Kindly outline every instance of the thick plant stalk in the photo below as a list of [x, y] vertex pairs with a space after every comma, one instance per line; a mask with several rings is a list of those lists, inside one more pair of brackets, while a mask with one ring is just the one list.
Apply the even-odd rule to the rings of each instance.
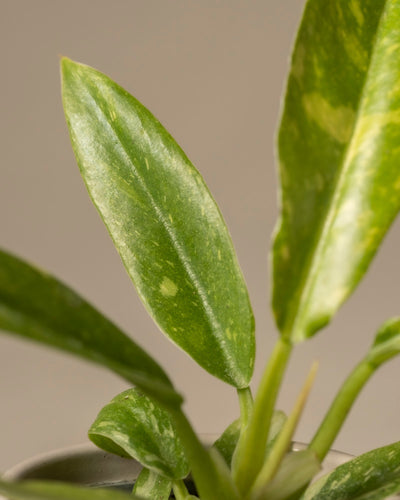
[[276, 442], [272, 448], [267, 460], [263, 465], [259, 474], [257, 477], [251, 490], [247, 497], [248, 499], [259, 500], [263, 497], [263, 493], [269, 481], [273, 478], [279, 467], [287, 451], [290, 447], [291, 441], [302, 413], [315, 379], [316, 374], [318, 367], [318, 363], [314, 362], [290, 416], [286, 421], [277, 438]]
[[292, 348], [291, 343], [281, 337], [277, 342], [262, 378], [254, 403], [252, 415], [247, 429], [241, 435], [233, 463], [233, 473], [236, 484], [240, 492], [244, 494], [249, 490], [262, 466], [264, 459], [271, 421], [276, 400], [285, 370]]

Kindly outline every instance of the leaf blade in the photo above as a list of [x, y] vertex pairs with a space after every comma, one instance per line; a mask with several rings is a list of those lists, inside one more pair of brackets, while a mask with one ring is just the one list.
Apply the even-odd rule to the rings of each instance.
[[176, 434], [175, 427], [168, 413], [154, 402], [135, 389], [129, 389], [114, 397], [99, 413], [89, 430], [89, 437], [94, 444], [108, 452], [138, 460], [141, 464], [154, 472], [172, 480], [177, 480], [186, 477], [189, 472], [189, 466], [181, 443]]
[[399, 33], [395, 27], [400, 15], [398, 5], [390, 1], [323, 2], [312, 0], [307, 4], [295, 48], [279, 136], [280, 173], [282, 188], [282, 211], [273, 246], [274, 278], [273, 306], [278, 326], [282, 334], [296, 341], [304, 340], [330, 321], [331, 317], [353, 290], [364, 274], [388, 228], [399, 210], [398, 183], [400, 179], [395, 166], [400, 157], [395, 145], [400, 136], [397, 111], [399, 94], [397, 86], [399, 61], [398, 51], [389, 49], [399, 42]]
[[400, 485], [399, 479], [400, 463], [400, 443], [395, 443], [366, 453], [338, 467], [328, 474], [318, 480], [308, 488], [302, 497], [302, 500], [320, 500], [324, 499], [335, 500], [360, 500], [364, 498], [378, 499], [399, 491]]
[[179, 406], [182, 399], [174, 390], [171, 383], [162, 368], [143, 350], [110, 321], [73, 291], [55, 278], [11, 254], [0, 249], [0, 328], [19, 335], [75, 354], [107, 367], [168, 405]]
[[213, 447], [217, 449], [228, 466], [231, 467], [232, 458], [238, 442], [240, 436], [241, 428], [241, 422], [240, 418], [231, 423], [224, 431], [218, 439], [213, 443]]
[[173, 139], [153, 116], [134, 98], [104, 75], [88, 67], [63, 58], [63, 101], [75, 154], [90, 195], [100, 213], [145, 306], [167, 336], [185, 350], [202, 366], [212, 374], [237, 387], [246, 387], [251, 377], [254, 363], [254, 322], [247, 292], [224, 221], [202, 178]]

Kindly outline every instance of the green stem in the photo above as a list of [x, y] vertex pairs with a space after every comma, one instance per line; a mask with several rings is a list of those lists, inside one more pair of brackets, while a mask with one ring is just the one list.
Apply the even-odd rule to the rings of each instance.
[[242, 432], [246, 428], [249, 422], [252, 413], [253, 407], [253, 399], [250, 387], [243, 389], [237, 389], [239, 399], [241, 419], [241, 424]]
[[209, 454], [202, 444], [181, 409], [171, 410], [170, 408], [170, 413], [174, 421], [178, 435], [184, 446], [187, 457], [191, 467], [193, 477], [200, 497], [204, 500], [240, 500], [237, 491], [229, 475], [222, 475]]
[[263, 464], [269, 431], [272, 417], [276, 400], [288, 360], [293, 346], [281, 337], [277, 342], [264, 372], [254, 403], [253, 411], [247, 429], [241, 435], [234, 458], [233, 469], [234, 479], [239, 490], [243, 495], [249, 490], [253, 483]]
[[263, 498], [264, 491], [269, 481], [273, 478], [290, 446], [293, 436], [307, 400], [314, 381], [318, 365], [316, 361], [312, 366], [305, 383], [296, 401], [296, 403], [290, 415], [283, 426], [271, 450], [267, 460], [263, 465], [247, 497], [256, 499]]
[[322, 462], [332, 445], [346, 418], [356, 398], [372, 374], [376, 370], [374, 366], [366, 360], [358, 364], [345, 381], [338, 393], [318, 430], [309, 446], [317, 455], [320, 461]]
[[189, 497], [189, 493], [182, 479], [178, 481], [174, 481], [173, 486], [173, 490], [176, 500], [185, 500]]

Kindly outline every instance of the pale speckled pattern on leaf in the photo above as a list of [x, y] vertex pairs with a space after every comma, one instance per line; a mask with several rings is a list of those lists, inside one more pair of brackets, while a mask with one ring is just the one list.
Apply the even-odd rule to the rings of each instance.
[[133, 493], [144, 500], [169, 500], [172, 486], [172, 481], [159, 475], [155, 472], [145, 468], [143, 468], [135, 482]]
[[340, 466], [333, 471], [312, 484], [304, 494], [300, 500], [378, 500], [400, 491], [400, 443], [396, 443], [368, 452]]
[[189, 467], [182, 444], [176, 434], [175, 428], [169, 414], [154, 402], [135, 389], [128, 389], [117, 396], [101, 410], [89, 431], [89, 438], [99, 447], [109, 452], [122, 456], [134, 458], [146, 467], [170, 479], [182, 479], [189, 473]]
[[252, 376], [254, 361], [254, 321], [247, 291], [228, 232], [219, 210], [200, 175], [170, 135], [145, 107], [105, 75], [87, 66], [64, 59], [62, 63], [63, 77], [63, 102], [75, 154], [90, 195], [101, 215], [129, 274], [149, 312], [167, 336], [187, 352], [204, 368], [214, 375], [237, 387], [247, 387]]
[[278, 139], [281, 187], [281, 217], [277, 227], [273, 249], [273, 306], [278, 326], [283, 335], [298, 341], [310, 336], [327, 323], [338, 308], [353, 290], [365, 272], [379, 245], [400, 207], [400, 47], [400, 5], [398, 1], [370, 0], [308, 0], [295, 47]]

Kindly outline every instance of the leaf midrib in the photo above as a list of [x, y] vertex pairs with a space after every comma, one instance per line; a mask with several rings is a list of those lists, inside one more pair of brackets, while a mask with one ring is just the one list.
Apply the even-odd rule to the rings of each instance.
[[[386, 0], [381, 12], [375, 33], [373, 38], [371, 54], [360, 94], [354, 122], [352, 129], [351, 137], [343, 154], [342, 167], [338, 169], [330, 198], [333, 202], [326, 205], [329, 207], [326, 209], [325, 214], [320, 220], [319, 229], [315, 232], [314, 243], [303, 271], [303, 275], [298, 288], [300, 292], [291, 309], [295, 312], [290, 317], [289, 325], [283, 328], [283, 335], [289, 338], [293, 338], [293, 335], [296, 331], [296, 324], [298, 320], [298, 314], [302, 309], [303, 304], [307, 303], [309, 290], [312, 288], [318, 275], [317, 269], [320, 265], [320, 258], [326, 246], [326, 241], [324, 237], [329, 231], [338, 211], [337, 203], [340, 197], [341, 190], [340, 189], [344, 182], [345, 175], [351, 164], [351, 156], [352, 144], [359, 120], [365, 99], [365, 92], [375, 54], [376, 46], [376, 41], [381, 28], [381, 23], [384, 16], [390, 0]], [[301, 331], [295, 335], [294, 340], [303, 340], [305, 332]]]

